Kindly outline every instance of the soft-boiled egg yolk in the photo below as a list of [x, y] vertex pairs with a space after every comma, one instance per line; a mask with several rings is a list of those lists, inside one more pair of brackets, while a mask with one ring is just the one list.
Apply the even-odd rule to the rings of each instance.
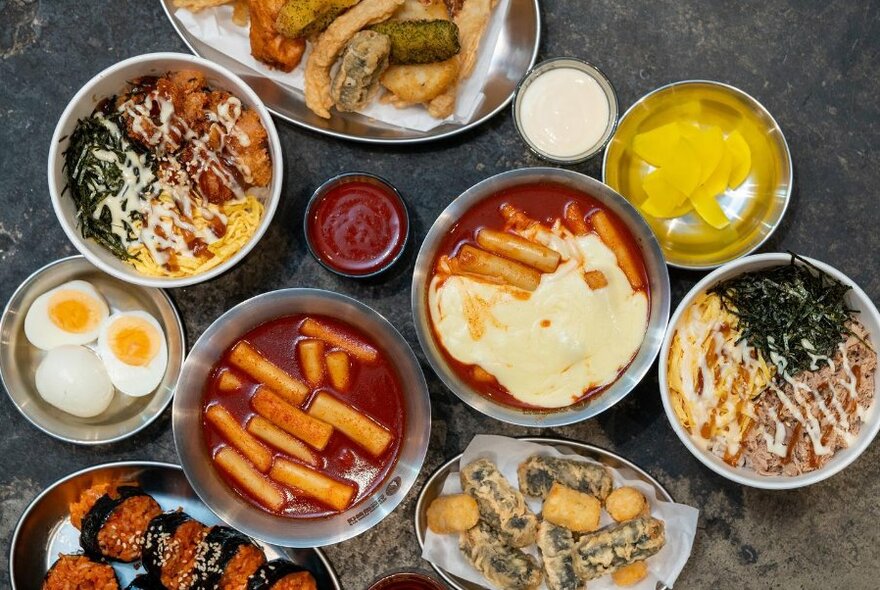
[[122, 316], [111, 323], [108, 329], [108, 345], [114, 356], [126, 364], [134, 366], [145, 366], [154, 358], [159, 351], [161, 338], [155, 327], [145, 319], [135, 316]]
[[82, 345], [93, 341], [97, 338], [102, 324], [109, 314], [109, 309], [104, 299], [90, 283], [80, 280], [75, 280], [63, 284], [37, 297], [31, 305], [26, 314], [24, 328], [27, 339], [36, 347], [47, 351], [62, 345]]

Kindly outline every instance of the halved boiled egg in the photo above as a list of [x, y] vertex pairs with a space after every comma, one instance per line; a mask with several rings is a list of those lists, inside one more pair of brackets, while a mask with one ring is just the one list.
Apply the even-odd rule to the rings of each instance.
[[26, 337], [36, 347], [47, 351], [62, 345], [81, 345], [94, 341], [98, 336], [102, 324], [109, 314], [109, 309], [104, 299], [90, 283], [80, 280], [75, 280], [63, 284], [39, 296], [29, 308], [25, 318], [24, 329]]
[[88, 348], [78, 345], [62, 345], [49, 351], [38, 366], [35, 376], [35, 383], [37, 391], [46, 402], [70, 414], [85, 418], [97, 416], [108, 408], [113, 398], [114, 390], [105, 366], [95, 353]]
[[167, 366], [168, 356], [166, 340], [162, 328], [154, 317], [144, 311], [128, 311], [113, 314], [103, 323], [98, 338], [98, 352], [103, 360], [113, 385], [122, 393], [137, 397], [147, 395], [154, 391], [164, 376]]

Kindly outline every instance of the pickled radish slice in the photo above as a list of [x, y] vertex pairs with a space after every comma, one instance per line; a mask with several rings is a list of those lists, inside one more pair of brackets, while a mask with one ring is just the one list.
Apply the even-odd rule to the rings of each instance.
[[710, 225], [716, 229], [723, 229], [729, 225], [730, 221], [717, 201], [715, 195], [711, 194], [701, 185], [690, 197], [690, 201], [699, 216]]
[[716, 169], [725, 150], [725, 140], [721, 129], [715, 126], [702, 128], [693, 124], [680, 123], [679, 127], [682, 137], [686, 138], [694, 147], [702, 170], [699, 183], [703, 184]]
[[648, 197], [640, 206], [643, 211], [652, 217], [661, 218], [675, 218], [687, 213], [694, 208], [688, 201], [688, 197], [669, 183], [666, 179], [662, 169], [658, 169], [646, 176], [643, 181], [642, 186]]
[[663, 167], [666, 179], [671, 185], [688, 196], [699, 186], [702, 173], [701, 161], [698, 153], [692, 143], [683, 137], [675, 146], [668, 161]]
[[635, 136], [632, 144], [634, 152], [641, 158], [653, 166], [658, 167], [664, 166], [671, 156], [675, 147], [681, 136], [678, 124], [670, 123], [652, 130]]
[[719, 195], [724, 193], [727, 189], [732, 167], [732, 156], [728, 150], [724, 148], [722, 154], [721, 160], [704, 183], [700, 186], [710, 195]]
[[743, 183], [748, 176], [751, 170], [751, 151], [743, 135], [737, 130], [728, 135], [725, 142], [726, 148], [731, 156], [731, 170], [729, 178], [728, 185], [731, 189], [736, 189]]

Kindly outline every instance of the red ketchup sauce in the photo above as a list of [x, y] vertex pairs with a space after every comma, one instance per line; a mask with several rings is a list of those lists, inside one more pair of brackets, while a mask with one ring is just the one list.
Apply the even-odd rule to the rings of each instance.
[[[346, 392], [335, 390], [327, 380], [305, 400], [301, 407], [305, 412], [317, 391], [327, 391], [387, 428], [393, 435], [392, 443], [382, 456], [375, 458], [338, 431], [334, 431], [324, 451], [311, 450], [320, 457], [317, 470], [333, 478], [357, 486], [357, 491], [350, 505], [354, 506], [372, 493], [386, 477], [397, 462], [405, 428], [405, 413], [402, 390], [397, 373], [391, 362], [369, 337], [347, 324], [324, 316], [308, 315], [314, 319], [353, 339], [368, 343], [380, 352], [376, 361], [369, 363], [361, 362], [350, 355], [351, 384]], [[214, 426], [205, 420], [204, 411], [213, 404], [222, 404], [243, 426], [254, 413], [249, 402], [259, 384], [229, 363], [230, 346], [214, 367], [203, 395], [202, 425], [205, 442], [212, 456], [227, 443]], [[268, 359], [295, 377], [306, 382], [298, 365], [296, 347], [298, 341], [304, 338], [298, 330], [306, 315], [295, 315], [272, 320], [255, 328], [240, 338], [248, 342]], [[285, 496], [285, 505], [277, 512], [268, 509], [251, 496], [222, 470], [217, 469], [221, 476], [237, 493], [264, 511], [290, 518], [320, 517], [335, 514], [335, 510], [313, 499], [297, 494], [281, 484], [275, 485]], [[217, 387], [217, 375], [226, 370], [234, 372], [245, 384], [240, 390], [229, 393], [221, 392]], [[296, 458], [265, 444], [275, 455], [299, 463]], [[328, 343], [326, 353], [335, 349]]]
[[[641, 264], [641, 270], [644, 286], [649, 283], [640, 248], [626, 225], [607, 207], [590, 195], [564, 186], [551, 183], [535, 183], [504, 190], [483, 200], [465, 212], [441, 243], [432, 265], [432, 272], [427, 279], [427, 294], [441, 255], [453, 257], [464, 244], [477, 246], [476, 235], [481, 228], [500, 230], [505, 229], [505, 221], [500, 211], [503, 204], [509, 204], [521, 210], [531, 218], [550, 228], [558, 220], [564, 220], [566, 206], [573, 202], [578, 203], [583, 211], [588, 226], [590, 216], [598, 210], [605, 210], [624, 238], [627, 248]], [[561, 410], [538, 407], [518, 400], [496, 381], [486, 381], [475, 379], [473, 375], [473, 366], [460, 362], [448, 353], [431, 321], [431, 328], [434, 339], [448, 364], [461, 379], [482, 395], [500, 404], [536, 413], [549, 413]], [[585, 391], [573, 404], [581, 403], [610, 387], [613, 383]], [[643, 291], [650, 296], [647, 285]], [[427, 296], [424, 305], [428, 307]], [[620, 372], [626, 371], [627, 365]]]
[[393, 262], [403, 250], [408, 230], [408, 220], [405, 208], [399, 196], [389, 187], [380, 182], [369, 179], [356, 179], [342, 182], [317, 199], [309, 208], [307, 223], [307, 236], [315, 254], [325, 265], [340, 273], [359, 276], [368, 275], [382, 270]]

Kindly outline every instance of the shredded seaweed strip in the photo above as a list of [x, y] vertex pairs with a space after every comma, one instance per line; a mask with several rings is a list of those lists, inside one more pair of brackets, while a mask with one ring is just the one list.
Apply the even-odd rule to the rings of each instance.
[[[77, 208], [77, 216], [83, 238], [92, 238], [121, 260], [128, 260], [132, 258], [122, 240], [113, 230], [111, 211], [102, 205], [105, 199], [116, 197], [123, 189], [126, 181], [115, 159], [101, 158], [97, 155], [111, 151], [119, 161], [125, 161], [125, 151], [132, 150], [148, 154], [148, 162], [151, 168], [155, 168], [155, 161], [150, 153], [127, 141], [121, 132], [125, 127], [121, 113], [108, 111], [106, 106], [99, 105], [99, 109], [91, 116], [79, 120], [70, 138], [69, 146], [64, 153], [68, 183], [67, 187]], [[133, 229], [129, 223], [123, 222], [125, 231], [131, 240], [135, 237]], [[140, 219], [140, 212], [131, 212], [131, 220]]]
[[845, 301], [845, 295], [851, 288], [823, 272], [801, 257], [793, 253], [790, 264], [744, 274], [722, 282], [713, 287], [710, 292], [718, 295], [724, 307], [738, 318], [737, 329], [741, 331], [740, 341], [746, 340], [779, 368], [793, 375], [810, 367], [817, 356], [833, 357], [838, 346], [851, 331], [847, 325], [856, 310], [849, 309]]

